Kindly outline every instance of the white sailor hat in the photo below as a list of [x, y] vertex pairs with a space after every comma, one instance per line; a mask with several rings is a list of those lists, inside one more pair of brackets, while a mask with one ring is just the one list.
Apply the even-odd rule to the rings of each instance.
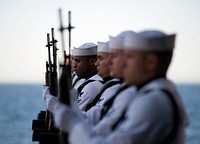
[[127, 33], [124, 42], [124, 47], [127, 49], [135, 49], [143, 51], [157, 52], [168, 51], [173, 50], [175, 43], [175, 34], [168, 35], [160, 31], [154, 30], [146, 30], [148, 31], [143, 31], [136, 34], [132, 33]]
[[100, 52], [104, 52], [109, 53], [109, 46], [108, 42], [98, 42], [97, 41], [98, 45], [97, 51]]
[[73, 56], [84, 56], [97, 55], [97, 45], [93, 43], [86, 43], [82, 45], [81, 46], [76, 48], [77, 47], [74, 47], [72, 52]]
[[127, 33], [136, 33], [132, 31], [125, 31], [123, 32], [122, 32], [115, 37], [111, 36], [109, 36], [109, 48], [112, 49], [123, 49], [124, 45], [123, 45], [125, 37]]

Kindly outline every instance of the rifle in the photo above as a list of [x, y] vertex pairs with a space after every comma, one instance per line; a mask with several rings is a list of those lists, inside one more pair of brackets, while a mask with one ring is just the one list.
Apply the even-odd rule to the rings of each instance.
[[[50, 36], [48, 32], [47, 37], [47, 43], [46, 47], [48, 48], [48, 61], [46, 61], [46, 65], [45, 80], [45, 85], [49, 86], [50, 92], [51, 95], [56, 96], [57, 96], [57, 57], [56, 50], [57, 52], [56, 44], [57, 40], [55, 40], [54, 35], [54, 30], [52, 27], [51, 31], [52, 35], [52, 39], [50, 42]], [[40, 143], [44, 143], [46, 140], [47, 138], [49, 141], [49, 135], [53, 133], [55, 134], [59, 131], [54, 127], [53, 122], [52, 114], [47, 110], [45, 111], [47, 112], [41, 113], [45, 116], [41, 118], [43, 119], [33, 120], [32, 128], [33, 130], [33, 135], [32, 140], [35, 141], [39, 141]], [[51, 55], [51, 47], [53, 47], [52, 52], [53, 50], [53, 62], [52, 64]], [[55, 139], [54, 141], [56, 141]], [[47, 143], [49, 143], [48, 141]]]
[[[49, 66], [49, 75], [48, 79], [49, 83], [50, 94], [54, 96], [57, 96], [58, 92], [57, 86], [58, 88], [57, 81], [57, 49], [56, 45], [57, 41], [54, 37], [54, 28], [51, 28], [51, 33], [52, 39], [50, 42], [50, 38], [48, 33], [47, 36], [47, 44], [48, 50]], [[53, 118], [51, 113], [49, 112], [48, 111], [47, 115], [49, 114], [49, 116], [47, 116], [47, 119], [46, 121], [50, 123], [46, 123], [48, 124], [48, 128], [50, 132], [56, 132], [57, 130], [53, 124]], [[51, 52], [50, 48], [52, 45], [53, 57], [53, 64], [51, 61]]]
[[[39, 141], [40, 139], [40, 134], [43, 133], [50, 131], [48, 129], [50, 113], [47, 109], [46, 111], [40, 111], [39, 115], [38, 113], [38, 118], [37, 120], [33, 120], [32, 123], [32, 131], [33, 129], [32, 141]], [[49, 76], [50, 72], [49, 69], [49, 65], [48, 61], [46, 61], [46, 65], [45, 80], [45, 85], [48, 86], [49, 86]], [[48, 38], [49, 33], [47, 36]], [[49, 46], [50, 48], [50, 45]], [[51, 65], [51, 62], [50, 63]]]
[[51, 95], [56, 96], [57, 96], [57, 50], [56, 45], [57, 41], [54, 37], [54, 28], [51, 28], [51, 30], [52, 40], [50, 41], [48, 41], [48, 45], [52, 45], [53, 49], [52, 48], [53, 54], [53, 65], [51, 62], [50, 48], [48, 46], [49, 62], [50, 74], [49, 81], [50, 79], [49, 83], [50, 82], [49, 88], [50, 86], [50, 91]]
[[[75, 27], [71, 27], [71, 21], [70, 12], [68, 13], [69, 15], [69, 24], [67, 28], [64, 28], [62, 24], [62, 18], [61, 9], [59, 10], [60, 22], [60, 29], [59, 29], [61, 33], [62, 43], [63, 57], [64, 59], [63, 64], [60, 65], [61, 71], [61, 73], [59, 81], [60, 94], [59, 97], [58, 97], [61, 102], [65, 104], [70, 105], [70, 91], [72, 86], [71, 73], [70, 55], [71, 42], [71, 29]], [[65, 29], [68, 29], [69, 33], [69, 55], [67, 56], [66, 57], [66, 53], [64, 45], [64, 33], [63, 33]], [[64, 133], [61, 130], [60, 135], [60, 139], [59, 137], [60, 144], [64, 144], [68, 143], [68, 134]], [[67, 62], [69, 63], [66, 63]]]
[[[50, 83], [51, 82], [50, 77], [52, 76], [49, 74], [52, 74], [52, 67], [51, 69], [52, 65], [51, 58], [51, 53], [50, 48], [52, 45], [51, 46], [50, 41], [49, 32], [47, 35], [47, 43], [46, 47], [48, 48], [48, 61], [46, 61], [46, 67], [45, 80], [45, 84], [46, 86], [50, 86], [49, 82]], [[45, 128], [48, 129], [50, 116], [50, 111], [46, 110], [45, 121]]]
[[[46, 47], [48, 48], [48, 62], [46, 62], [46, 83], [49, 87], [50, 93], [51, 95], [56, 96], [58, 95], [58, 91], [57, 76], [57, 49], [56, 45], [57, 41], [54, 37], [54, 28], [51, 28], [51, 40], [50, 42], [50, 37], [48, 33], [47, 36], [47, 43]], [[47, 109], [46, 114], [45, 121], [46, 131], [42, 132], [39, 133], [39, 143], [42, 144], [54, 144], [58, 142], [58, 129], [55, 128], [53, 121], [53, 114], [49, 111]], [[53, 62], [52, 64], [51, 52], [51, 48], [52, 46], [53, 58]]]
[[[71, 49], [70, 51], [71, 45], [71, 29], [75, 28], [71, 26], [71, 13], [69, 10], [68, 15], [69, 20], [68, 27], [63, 27], [62, 20], [62, 13], [60, 8], [59, 10], [60, 23], [60, 27], [59, 29], [61, 33], [62, 44], [63, 58], [63, 64], [59, 65], [61, 66], [61, 70], [60, 83], [60, 91], [59, 100], [64, 103], [68, 105], [70, 104], [69, 93], [69, 92], [71, 89], [71, 83], [72, 85], [71, 76], [71, 63], [70, 65], [71, 57]], [[69, 54], [67, 57], [66, 54], [64, 39], [64, 30], [67, 29], [68, 29], [69, 33]], [[66, 63], [67, 62], [69, 63]]]

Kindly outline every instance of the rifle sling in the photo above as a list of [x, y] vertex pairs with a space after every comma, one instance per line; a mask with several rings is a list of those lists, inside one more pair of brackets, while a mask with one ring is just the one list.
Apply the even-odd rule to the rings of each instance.
[[104, 91], [113, 86], [117, 84], [120, 84], [122, 82], [118, 81], [111, 81], [106, 84], [105, 85], [101, 90], [96, 96], [93, 101], [86, 106], [86, 110], [84, 111], [87, 111], [97, 104], [101, 96], [104, 92]]
[[[168, 91], [164, 89], [160, 90], [163, 91], [167, 95], [171, 102], [173, 111], [173, 126], [171, 130], [167, 136], [165, 137], [161, 143], [162, 144], [168, 144], [172, 142], [174, 140], [178, 130], [179, 118], [180, 120], [179, 116], [178, 107], [171, 93]], [[127, 110], [127, 108], [126, 108], [120, 117], [113, 125], [112, 130], [115, 130], [120, 123], [126, 119], [125, 114]], [[147, 93], [151, 91], [152, 90], [145, 92]]]
[[108, 100], [105, 104], [101, 112], [101, 115], [100, 120], [104, 117], [112, 106], [114, 101], [118, 94], [129, 87], [128, 85], [125, 85], [123, 86], [119, 89], [118, 90], [113, 96], [113, 97]]

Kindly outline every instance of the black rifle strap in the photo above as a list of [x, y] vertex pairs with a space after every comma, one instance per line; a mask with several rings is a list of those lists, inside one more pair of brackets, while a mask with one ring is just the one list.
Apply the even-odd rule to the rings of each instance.
[[[174, 140], [178, 130], [179, 120], [179, 116], [178, 107], [171, 93], [168, 91], [164, 89], [160, 90], [162, 91], [167, 94], [167, 95], [171, 102], [173, 111], [173, 126], [169, 134], [164, 139], [161, 143], [162, 144], [169, 144]], [[126, 108], [118, 120], [119, 121], [116, 121], [113, 125], [112, 130], [116, 129], [119, 124], [123, 121], [125, 120], [125, 114], [127, 110], [127, 108]], [[147, 93], [151, 91], [152, 90], [145, 92]]]
[[106, 115], [108, 111], [111, 107], [114, 101], [118, 94], [129, 87], [128, 85], [125, 85], [123, 86], [119, 89], [118, 90], [113, 96], [113, 97], [108, 100], [105, 104], [101, 112], [101, 115], [100, 120]]
[[168, 96], [171, 102], [173, 111], [173, 126], [170, 132], [167, 136], [163, 141], [162, 144], [168, 144], [172, 142], [174, 140], [178, 130], [179, 122], [180, 119], [179, 114], [179, 110], [177, 105], [171, 93], [168, 91], [164, 89], [161, 91], [164, 91]]
[[82, 89], [88, 84], [91, 82], [96, 81], [94, 80], [86, 80], [83, 84], [79, 86], [77, 90], [79, 95], [80, 92], [81, 94]]
[[84, 111], [88, 111], [89, 109], [97, 104], [101, 96], [104, 92], [104, 91], [113, 86], [117, 84], [120, 84], [122, 82], [118, 81], [111, 81], [107, 83], [106, 83], [99, 93], [98, 93], [91, 103], [90, 103], [86, 106], [86, 110]]

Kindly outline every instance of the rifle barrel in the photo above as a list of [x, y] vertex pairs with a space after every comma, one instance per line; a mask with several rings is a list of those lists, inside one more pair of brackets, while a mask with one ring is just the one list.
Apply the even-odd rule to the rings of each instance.
[[56, 72], [57, 70], [57, 52], [56, 54], [57, 50], [57, 49], [56, 45], [57, 41], [54, 37], [54, 28], [51, 28], [52, 37], [52, 41], [51, 41], [53, 48], [53, 71]]

